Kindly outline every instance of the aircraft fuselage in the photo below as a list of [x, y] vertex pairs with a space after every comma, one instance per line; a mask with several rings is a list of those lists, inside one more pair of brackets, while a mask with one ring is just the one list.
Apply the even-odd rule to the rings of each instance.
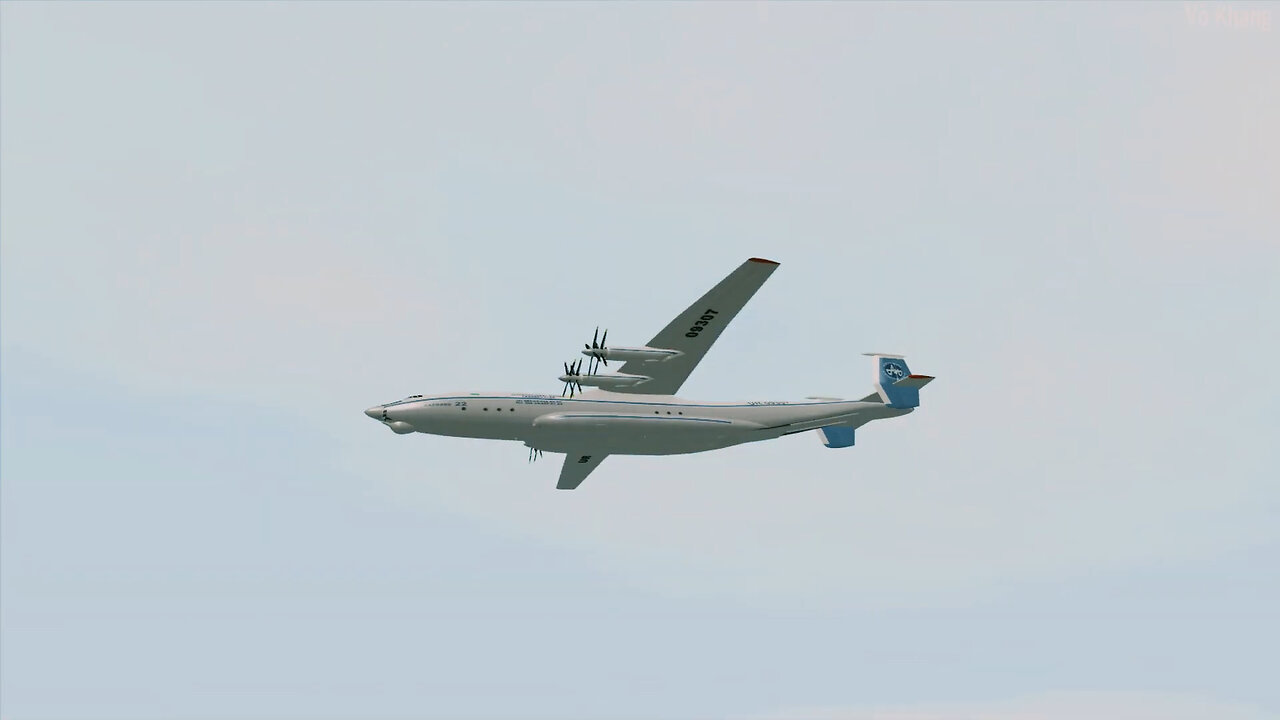
[[674, 396], [645, 395], [592, 391], [572, 398], [543, 394], [515, 393], [454, 393], [415, 397], [371, 408], [365, 413], [402, 433], [417, 432], [436, 435], [518, 441], [543, 451], [569, 453], [588, 448], [597, 453], [641, 455], [664, 455], [700, 452], [777, 437], [821, 426], [825, 420], [854, 428], [872, 420], [908, 414], [912, 408], [894, 408], [878, 402], [831, 400], [794, 402], [774, 401], [708, 403], [682, 399]]

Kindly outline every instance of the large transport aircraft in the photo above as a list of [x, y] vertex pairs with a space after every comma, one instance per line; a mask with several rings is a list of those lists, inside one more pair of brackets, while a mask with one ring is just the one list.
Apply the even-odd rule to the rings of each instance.
[[[365, 414], [399, 434], [417, 433], [524, 442], [533, 461], [545, 451], [566, 454], [557, 489], [576, 489], [608, 455], [669, 455], [702, 452], [814, 430], [829, 449], [854, 446], [855, 429], [873, 420], [907, 415], [919, 406], [919, 390], [934, 378], [911, 373], [901, 355], [865, 353], [875, 358], [875, 392], [858, 400], [811, 396], [802, 402], [699, 402], [674, 396], [725, 328], [779, 265], [775, 262], [751, 257], [672, 321], [644, 347], [607, 347], [607, 333], [595, 335], [582, 352], [588, 361], [588, 371], [582, 372], [582, 360], [564, 366], [561, 395], [499, 392], [460, 392], [414, 396], [366, 409]], [[616, 373], [597, 373], [599, 366], [613, 360], [623, 363]]]

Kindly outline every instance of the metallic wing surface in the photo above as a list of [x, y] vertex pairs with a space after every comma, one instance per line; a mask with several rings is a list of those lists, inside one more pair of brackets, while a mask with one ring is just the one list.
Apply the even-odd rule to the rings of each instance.
[[565, 489], [569, 490], [576, 489], [596, 467], [608, 456], [603, 453], [577, 452], [567, 453], [557, 485], [557, 489]]
[[682, 355], [662, 362], [627, 361], [620, 369], [620, 373], [648, 376], [653, 379], [634, 386], [618, 388], [613, 392], [632, 394], [671, 395], [676, 393], [726, 327], [776, 269], [779, 263], [753, 257], [745, 262], [674, 319], [648, 343], [648, 347], [678, 350]]

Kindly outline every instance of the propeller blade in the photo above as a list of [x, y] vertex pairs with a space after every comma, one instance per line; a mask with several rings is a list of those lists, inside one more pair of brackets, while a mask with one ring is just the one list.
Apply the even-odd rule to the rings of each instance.
[[601, 349], [606, 347], [607, 336], [608, 330], [606, 329], [600, 343]]
[[[591, 344], [592, 349], [598, 348], [597, 341], [599, 334], [599, 330], [598, 325], [595, 330], [595, 334], [593, 335], [592, 346]], [[607, 336], [607, 329], [606, 334]]]

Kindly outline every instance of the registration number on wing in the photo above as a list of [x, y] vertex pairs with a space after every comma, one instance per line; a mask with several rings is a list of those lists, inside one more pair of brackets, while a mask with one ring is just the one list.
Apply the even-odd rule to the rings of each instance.
[[707, 309], [693, 325], [689, 329], [685, 336], [691, 338], [696, 338], [715, 317], [719, 312], [713, 309]]

